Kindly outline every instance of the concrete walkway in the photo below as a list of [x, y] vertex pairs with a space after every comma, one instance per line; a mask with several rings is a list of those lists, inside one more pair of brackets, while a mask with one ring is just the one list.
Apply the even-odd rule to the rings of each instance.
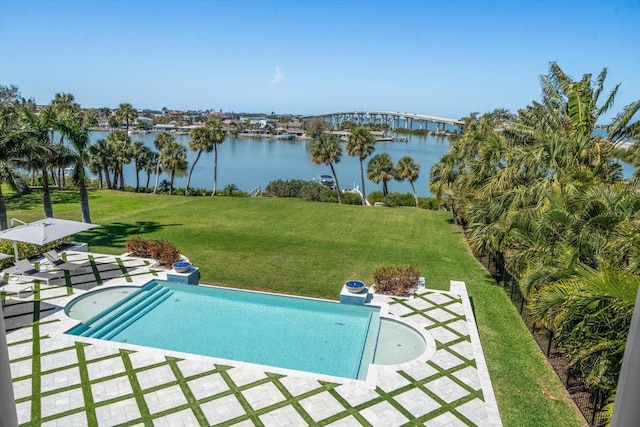
[[452, 282], [451, 292], [420, 290], [412, 299], [375, 296], [373, 301], [383, 311], [400, 318], [433, 337], [432, 346], [420, 359], [400, 365], [371, 367], [367, 381], [359, 381], [112, 342], [82, 338], [63, 333], [78, 322], [67, 318], [61, 309], [73, 295], [98, 287], [128, 284], [143, 284], [154, 278], [166, 278], [166, 272], [151, 268], [152, 260], [82, 253], [69, 253], [68, 262], [85, 262], [88, 267], [83, 273], [63, 276], [47, 285], [34, 282], [34, 294], [18, 299], [6, 298], [4, 309], [11, 369], [20, 425], [65, 426], [210, 426], [295, 426], [318, 425], [345, 426], [390, 426], [413, 425], [440, 426], [501, 426], [500, 419], [469, 302], [463, 282]]

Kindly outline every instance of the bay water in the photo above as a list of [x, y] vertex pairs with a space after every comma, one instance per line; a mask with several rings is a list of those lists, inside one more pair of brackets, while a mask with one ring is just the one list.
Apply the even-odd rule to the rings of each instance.
[[[218, 145], [218, 175], [217, 186], [218, 192], [231, 183], [247, 193], [257, 187], [264, 189], [270, 181], [298, 179], [307, 181], [320, 179], [320, 175], [331, 175], [330, 166], [313, 164], [310, 151], [312, 140], [295, 140], [259, 139], [228, 136], [223, 143]], [[366, 168], [370, 159], [377, 154], [387, 152], [395, 164], [402, 156], [410, 156], [421, 166], [418, 180], [414, 183], [417, 195], [423, 197], [431, 196], [428, 186], [430, 169], [449, 149], [449, 139], [443, 136], [431, 136], [401, 135], [407, 138], [407, 142], [393, 141], [380, 141], [376, 143], [374, 153], [363, 161], [366, 193], [382, 190], [382, 184], [375, 184], [366, 178]], [[359, 158], [346, 155], [346, 142], [341, 142], [343, 154], [340, 162], [334, 165], [341, 189], [361, 187]], [[211, 191], [213, 186], [214, 153], [202, 153], [193, 173], [190, 188], [202, 188]], [[174, 187], [186, 187], [188, 171], [196, 157], [197, 152], [189, 150], [190, 135], [175, 134], [174, 139], [187, 147], [188, 170], [175, 172]], [[155, 152], [154, 142], [157, 133], [130, 135], [130, 142], [140, 141]], [[412, 189], [407, 181], [400, 182], [393, 180], [388, 183], [389, 192], [410, 193]], [[133, 162], [124, 167], [125, 185], [135, 187], [136, 183], [135, 168]], [[634, 169], [632, 165], [622, 162], [624, 176], [628, 179], [633, 173]], [[90, 135], [92, 143], [107, 136], [107, 132], [95, 131]], [[142, 188], [146, 185], [147, 177], [143, 170], [139, 175]], [[169, 171], [164, 171], [160, 174], [159, 181], [170, 180]], [[150, 188], [155, 184], [155, 174], [151, 175]]]
[[[257, 187], [265, 188], [270, 181], [298, 179], [307, 181], [319, 179], [320, 175], [331, 175], [330, 166], [313, 164], [310, 151], [312, 140], [294, 140], [258, 139], [228, 136], [223, 143], [218, 145], [218, 161], [217, 186], [218, 192], [231, 183], [247, 193]], [[375, 152], [364, 160], [365, 188], [367, 193], [382, 189], [382, 184], [376, 184], [366, 179], [366, 168], [369, 161], [375, 154], [387, 152], [395, 163], [403, 156], [411, 156], [420, 166], [420, 176], [414, 184], [419, 196], [430, 196], [428, 186], [430, 169], [449, 148], [449, 140], [445, 137], [407, 135], [408, 142], [390, 141], [380, 141], [375, 144]], [[341, 142], [343, 154], [340, 162], [334, 165], [339, 183], [341, 188], [349, 188], [360, 187], [360, 171], [359, 158], [346, 155], [346, 142]], [[202, 188], [212, 191], [213, 185], [214, 153], [202, 153], [193, 172], [190, 188]], [[197, 152], [189, 150], [190, 135], [173, 134], [176, 141], [187, 147], [188, 170], [176, 173], [174, 187], [186, 187], [188, 171], [196, 157]], [[140, 141], [155, 152], [154, 142], [157, 133], [130, 135], [130, 142]], [[124, 167], [125, 185], [136, 187], [135, 168], [133, 162]], [[394, 180], [388, 183], [389, 192], [412, 192], [409, 182], [399, 182]], [[107, 132], [95, 131], [91, 134], [92, 143], [107, 136]], [[159, 181], [170, 180], [170, 171], [164, 171], [160, 174]], [[140, 174], [140, 186], [145, 187], [147, 178], [143, 170]], [[155, 174], [151, 175], [150, 188], [155, 184]]]

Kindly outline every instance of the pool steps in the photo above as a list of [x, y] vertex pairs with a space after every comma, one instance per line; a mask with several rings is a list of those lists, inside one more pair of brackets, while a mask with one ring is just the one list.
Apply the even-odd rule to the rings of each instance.
[[172, 295], [173, 291], [154, 282], [145, 285], [139, 290], [116, 304], [114, 307], [91, 318], [69, 331], [70, 333], [84, 337], [108, 339], [116, 335], [116, 334]]

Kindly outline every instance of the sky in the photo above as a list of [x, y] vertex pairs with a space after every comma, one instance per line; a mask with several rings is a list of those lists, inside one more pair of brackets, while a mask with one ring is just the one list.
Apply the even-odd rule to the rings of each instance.
[[626, 105], [640, 98], [640, 1], [547, 0], [463, 1], [304, 0], [292, 1], [263, 0], [223, 1], [188, 0], [126, 1], [0, 0], [0, 84], [18, 86], [24, 98], [34, 98], [38, 104], [48, 104], [57, 92], [70, 92], [83, 107], [116, 107], [125, 101], [140, 109], [214, 110], [287, 114], [309, 114], [351, 110], [387, 110], [459, 118], [475, 111], [483, 113], [501, 107], [514, 112], [540, 99], [539, 76], [548, 72], [550, 62], [556, 61], [567, 74], [576, 79], [608, 69], [604, 98], [617, 82], [621, 84], [614, 106], [603, 118], [611, 119]]

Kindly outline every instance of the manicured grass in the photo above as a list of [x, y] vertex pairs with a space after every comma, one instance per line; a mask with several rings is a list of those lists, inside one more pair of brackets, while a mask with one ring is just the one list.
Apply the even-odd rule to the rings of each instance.
[[[577, 426], [584, 424], [565, 395], [560, 381], [548, 366], [507, 296], [491, 279], [470, 253], [459, 228], [451, 224], [449, 213], [405, 208], [392, 209], [305, 202], [297, 200], [264, 198], [192, 197], [135, 194], [110, 191], [91, 192], [91, 221], [103, 225], [78, 237], [89, 243], [90, 251], [114, 254], [124, 253], [126, 239], [135, 236], [165, 239], [174, 243], [201, 271], [201, 281], [205, 283], [332, 299], [336, 300], [344, 281], [357, 278], [371, 284], [374, 268], [382, 265], [417, 264], [429, 288], [448, 289], [450, 280], [464, 280], [473, 299], [481, 338], [503, 421], [505, 426]], [[7, 197], [8, 215], [27, 221], [41, 218], [43, 211], [38, 193], [21, 198]], [[81, 220], [79, 202], [74, 192], [54, 192], [54, 214], [61, 218]], [[557, 400], [546, 398], [542, 391], [550, 392]]]

